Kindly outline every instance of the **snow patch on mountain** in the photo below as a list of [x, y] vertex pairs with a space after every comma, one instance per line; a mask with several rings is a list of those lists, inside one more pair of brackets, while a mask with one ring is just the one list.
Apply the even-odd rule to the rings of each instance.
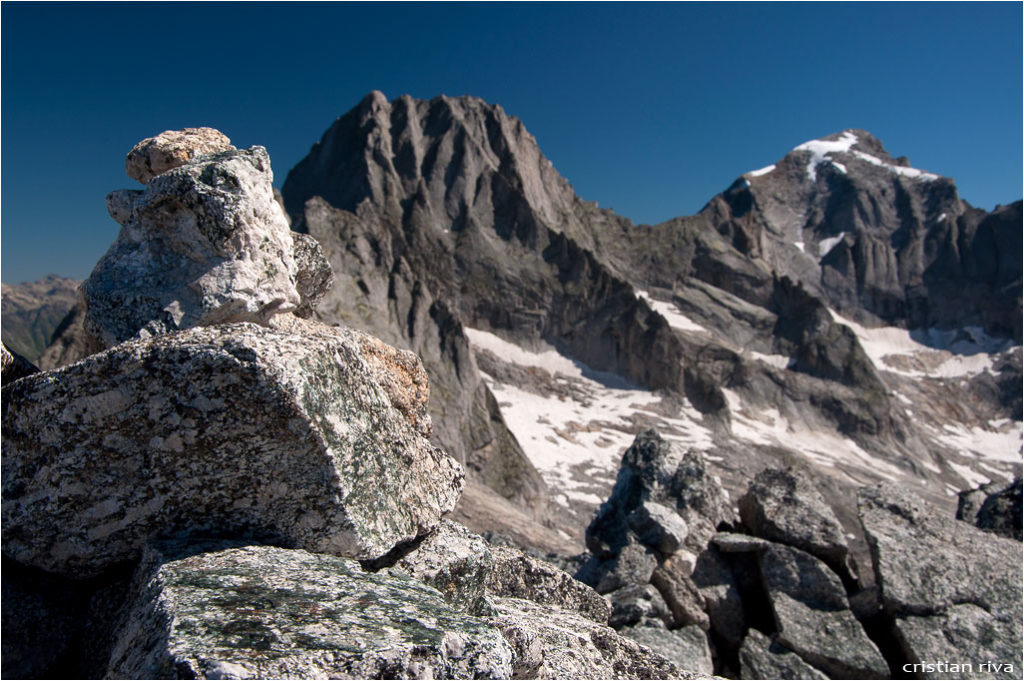
[[991, 370], [993, 365], [992, 354], [1006, 350], [1011, 346], [1011, 342], [1004, 339], [994, 339], [975, 327], [951, 331], [934, 329], [910, 331], [896, 327], [867, 328], [830, 310], [834, 320], [847, 326], [856, 334], [863, 348], [878, 370], [891, 372], [914, 378], [955, 378], [972, 376]]
[[965, 480], [967, 485], [964, 487], [968, 489], [978, 487], [991, 481], [991, 477], [977, 472], [969, 466], [959, 464], [949, 461], [948, 464], [952, 470]]
[[978, 426], [972, 426], [950, 423], [943, 424], [941, 428], [931, 427], [932, 432], [936, 439], [953, 448], [982, 460], [1019, 465], [1021, 460], [1024, 437], [1024, 422], [1011, 422], [1000, 427], [989, 429]]
[[663, 316], [672, 328], [686, 332], [701, 333], [711, 333], [708, 329], [698, 324], [682, 313], [674, 303], [655, 300], [648, 292], [641, 291], [636, 294], [640, 299], [644, 300], [650, 307]]
[[843, 232], [838, 235], [820, 240], [818, 245], [819, 261], [822, 259], [845, 238], [848, 232]]
[[826, 468], [846, 471], [857, 469], [897, 480], [903, 476], [903, 471], [890, 463], [872, 455], [841, 433], [820, 428], [813, 428], [789, 420], [776, 409], [748, 408], [739, 394], [733, 390], [723, 389], [731, 415], [731, 429], [734, 437], [752, 444], [779, 447], [797, 451], [812, 462]]
[[536, 353], [524, 350], [514, 343], [507, 341], [492, 333], [486, 331], [465, 327], [463, 328], [471, 344], [476, 348], [490, 351], [502, 359], [520, 366], [540, 368], [552, 373], [560, 373], [572, 377], [583, 378], [583, 372], [579, 364], [561, 354], [551, 346], [545, 344]]
[[756, 178], [767, 174], [773, 171], [777, 167], [773, 164], [762, 168], [745, 173], [746, 177]]
[[779, 369], [788, 369], [793, 361], [791, 358], [783, 355], [767, 354], [761, 353], [754, 351], [747, 351], [743, 354], [748, 358], [759, 361]]
[[855, 149], [852, 153], [858, 158], [879, 167], [882, 167], [901, 176], [922, 181], [932, 181], [940, 179], [940, 176], [914, 168], [899, 166], [888, 163], [874, 156]]
[[482, 371], [482, 375], [498, 402], [507, 425], [550, 489], [553, 503], [580, 517], [583, 527], [589, 520], [589, 515], [611, 491], [624, 452], [631, 444], [637, 432], [648, 427], [657, 427], [663, 436], [684, 446], [706, 450], [714, 446], [713, 432], [702, 424], [700, 412], [686, 402], [678, 409], [667, 410], [661, 407], [663, 397], [655, 392], [630, 385], [618, 376], [617, 381], [605, 380], [607, 376], [561, 354], [549, 346], [542, 346], [535, 352], [523, 349], [487, 331], [465, 328], [474, 350], [487, 350], [504, 362], [548, 374], [537, 384], [548, 386], [543, 391], [534, 385], [512, 385]]
[[814, 140], [806, 142], [796, 147], [793, 151], [797, 152], [802, 151], [810, 152], [811, 156], [806, 167], [808, 177], [812, 182], [816, 182], [816, 172], [817, 166], [832, 159], [827, 158], [830, 154], [847, 152], [857, 143], [858, 139], [856, 135], [850, 131], [846, 131], [836, 140]]

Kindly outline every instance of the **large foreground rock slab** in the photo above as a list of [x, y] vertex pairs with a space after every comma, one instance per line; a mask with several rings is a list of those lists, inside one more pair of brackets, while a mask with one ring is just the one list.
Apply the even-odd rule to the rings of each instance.
[[437, 591], [411, 578], [386, 572], [368, 573], [350, 559], [263, 546], [244, 546], [184, 557], [149, 551], [135, 581], [131, 606], [126, 609], [108, 664], [106, 678], [511, 678], [513, 653], [499, 631], [482, 619], [454, 610]]
[[[3, 544], [5, 554], [25, 564], [76, 577], [91, 576], [118, 562], [136, 559], [150, 537], [188, 533], [255, 536], [310, 550], [363, 559], [378, 559], [397, 545], [428, 533], [455, 505], [463, 483], [462, 467], [426, 440], [425, 398], [415, 373], [357, 331], [320, 326], [321, 333], [301, 335], [246, 323], [194, 329], [124, 344], [68, 367], [27, 377], [3, 388]], [[406, 373], [391, 383], [379, 379], [391, 371]]]
[[[1020, 542], [983, 531], [970, 524], [950, 518], [904, 489], [889, 482], [860, 490], [859, 509], [881, 589], [883, 605], [895, 621], [896, 636], [907, 659], [924, 664], [942, 660], [958, 662], [1012, 664], [1011, 676], [1019, 677], [1022, 654], [1022, 562], [1024, 551]], [[942, 678], [945, 671], [926, 668], [921, 673], [928, 678]], [[954, 670], [951, 674], [963, 676], [979, 672], [976, 665], [974, 671]], [[984, 676], [993, 677], [993, 670], [980, 672]]]

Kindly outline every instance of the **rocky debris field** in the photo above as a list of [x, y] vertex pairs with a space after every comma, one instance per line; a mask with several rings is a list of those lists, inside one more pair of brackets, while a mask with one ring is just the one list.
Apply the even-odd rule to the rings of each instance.
[[[715, 673], [735, 678], [902, 678], [914, 665], [941, 659], [973, 663], [978, 673], [967, 678], [993, 678], [980, 664], [996, 661], [1013, 667], [996, 669], [995, 678], [1015, 678], [1022, 652], [1021, 606], [1022, 546], [1018, 540], [998, 536], [984, 525], [1001, 525], [988, 514], [978, 514], [977, 526], [952, 518], [902, 487], [886, 482], [859, 491], [860, 522], [870, 545], [870, 565], [859, 565], [850, 555], [847, 534], [809, 473], [795, 468], [766, 468], [753, 479], [735, 514], [721, 503], [722, 492], [697, 452], [684, 450], [652, 430], [640, 434], [624, 456], [615, 487], [586, 531], [590, 558], [575, 575], [604, 595], [612, 604], [610, 623], [623, 634], [644, 643], [681, 666], [696, 669], [712, 659]], [[979, 497], [1004, 518], [1020, 513], [1020, 478], [1009, 488], [965, 493], [965, 498]]]

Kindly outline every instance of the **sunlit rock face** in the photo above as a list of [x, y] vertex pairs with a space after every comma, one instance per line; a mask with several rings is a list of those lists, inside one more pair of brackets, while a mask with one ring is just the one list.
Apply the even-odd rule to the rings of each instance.
[[425, 394], [415, 390], [418, 362], [410, 355], [389, 363], [373, 340], [351, 330], [319, 326], [319, 333], [295, 334], [248, 324], [232, 324], [189, 330], [126, 343], [65, 368], [30, 376], [5, 388], [3, 416], [4, 552], [19, 562], [70, 577], [91, 577], [123, 561], [137, 559], [148, 539], [182, 533], [249, 534], [316, 551], [362, 559], [380, 558], [397, 545], [427, 533], [457, 502], [462, 486], [462, 467], [426, 440]]

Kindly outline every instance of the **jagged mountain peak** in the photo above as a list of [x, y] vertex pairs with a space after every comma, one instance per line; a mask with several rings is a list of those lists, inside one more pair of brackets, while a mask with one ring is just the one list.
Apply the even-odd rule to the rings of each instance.
[[365, 201], [364, 210], [376, 210], [393, 222], [407, 220], [414, 209], [430, 219], [417, 221], [431, 229], [437, 239], [450, 240], [470, 226], [529, 241], [541, 226], [586, 240], [586, 233], [577, 214], [584, 210], [567, 180], [559, 174], [519, 119], [506, 113], [502, 107], [471, 96], [452, 97], [443, 95], [426, 100], [404, 95], [389, 101], [379, 90], [366, 95], [359, 105], [335, 121], [305, 159], [288, 174], [283, 191], [288, 212], [297, 218], [297, 229], [304, 230], [301, 218], [306, 200], [318, 195], [335, 208], [356, 213]]
[[878, 138], [863, 130], [848, 129], [798, 145], [775, 164], [743, 174], [730, 187], [710, 201], [702, 212], [722, 235], [747, 256], [765, 263], [771, 270], [801, 282], [842, 313], [867, 324], [892, 323], [912, 328], [979, 326], [996, 336], [1019, 338], [1019, 331], [1006, 323], [1019, 308], [1020, 264], [1001, 255], [1004, 251], [1019, 254], [1020, 232], [1007, 214], [978, 211], [960, 199], [953, 179], [912, 167], [905, 157], [893, 157]]

